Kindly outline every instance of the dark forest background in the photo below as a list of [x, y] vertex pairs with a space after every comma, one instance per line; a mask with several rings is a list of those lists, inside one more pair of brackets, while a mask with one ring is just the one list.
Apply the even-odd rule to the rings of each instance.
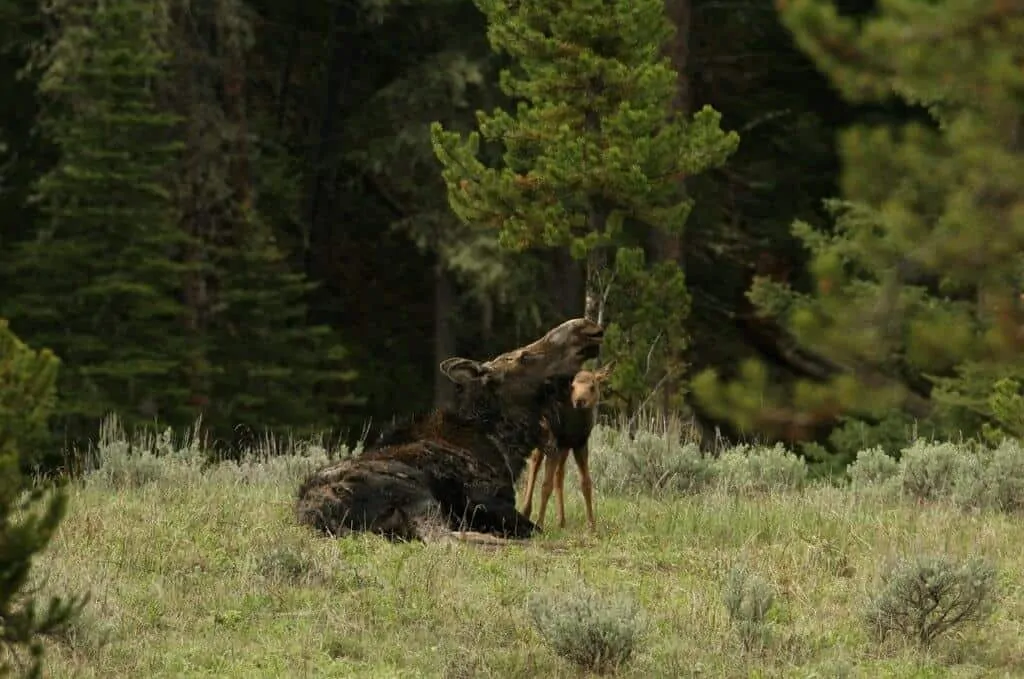
[[[58, 403], [51, 424], [56, 450], [94, 438], [101, 418], [112, 411], [129, 425], [189, 426], [199, 415], [213, 438], [227, 447], [266, 433], [330, 432], [355, 441], [368, 421], [381, 422], [443, 403], [449, 395], [437, 363], [448, 356], [485, 357], [529, 341], [559, 321], [584, 314], [586, 263], [564, 247], [507, 249], [492, 231], [471, 228], [453, 213], [430, 131], [431, 122], [461, 133], [476, 129], [476, 110], [511, 106], [497, 79], [511, 58], [490, 48], [485, 14], [470, 0], [120, 0], [116, 2], [0, 0], [0, 315], [28, 346], [51, 349], [61, 360]], [[840, 399], [826, 408], [778, 408], [761, 417], [740, 417], [742, 399], [696, 377], [749, 378], [756, 358], [762, 387], [828, 382], [839, 372], [869, 374], [796, 337], [788, 323], [757, 306], [750, 292], [756, 277], [802, 292], [821, 291], [821, 272], [793, 223], [826, 235], [858, 214], [828, 201], [856, 197], [857, 183], [844, 182], [841, 133], [853, 127], [916, 125], [938, 130], [925, 102], [889, 97], [849, 98], [797, 41], [775, 6], [764, 0], [666, 0], [665, 11], [676, 30], [665, 51], [678, 73], [674, 106], [688, 115], [710, 105], [740, 142], [723, 164], [683, 179], [693, 207], [680, 237], [650, 235], [642, 245], [649, 261], [676, 262], [685, 276], [686, 340], [674, 378], [613, 386], [607, 412], [669, 411], [693, 422], [706, 444], [720, 434], [789, 441], [818, 461], [843, 461], [857, 448], [898, 443], [913, 427], [943, 435], [974, 435], [994, 419], [989, 404], [994, 377], [936, 415], [936, 378], [963, 377], [963, 360], [906, 368], [889, 349], [872, 364], [907, 390], [898, 407], [875, 413]], [[978, 291], [949, 293], [942, 280], [919, 275], [904, 280], [947, 298], [978, 299]], [[856, 21], [872, 15], [874, 2], [846, 0], [839, 13]]]

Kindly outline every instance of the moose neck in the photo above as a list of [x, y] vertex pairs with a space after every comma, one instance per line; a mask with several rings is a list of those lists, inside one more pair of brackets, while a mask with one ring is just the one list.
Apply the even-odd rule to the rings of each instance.
[[458, 395], [454, 412], [458, 418], [488, 431], [491, 442], [498, 447], [514, 479], [518, 478], [533, 450], [542, 442], [540, 419], [552, 401], [549, 387], [545, 384], [528, 403], [510, 402], [500, 394], [486, 389], [464, 390]]

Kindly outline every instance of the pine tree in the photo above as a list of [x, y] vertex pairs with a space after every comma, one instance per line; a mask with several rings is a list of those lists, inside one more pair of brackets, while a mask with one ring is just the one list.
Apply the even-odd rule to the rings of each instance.
[[[451, 208], [463, 221], [496, 229], [503, 246], [518, 250], [540, 246], [569, 248], [575, 258], [587, 261], [585, 315], [603, 321], [601, 309], [614, 291], [622, 303], [608, 311], [609, 335], [605, 354], [620, 364], [613, 385], [620, 391], [650, 367], [645, 364], [654, 351], [664, 348], [660, 369], [671, 372], [685, 345], [685, 322], [688, 306], [682, 272], [674, 261], [660, 266], [654, 273], [646, 272], [641, 241], [645, 228], [679, 234], [693, 205], [683, 192], [680, 179], [722, 164], [738, 145], [738, 135], [721, 131], [718, 113], [706, 106], [688, 120], [672, 108], [677, 76], [662, 49], [674, 30], [664, 11], [664, 0], [474, 0], [487, 17], [492, 48], [510, 54], [515, 66], [500, 73], [502, 90], [517, 103], [515, 111], [478, 112], [479, 131], [465, 139], [434, 124], [432, 130], [435, 152], [442, 163]], [[504, 167], [488, 167], [477, 158], [482, 136], [487, 141], [502, 143]], [[640, 324], [633, 311], [656, 323]], [[639, 311], [628, 304], [640, 301], [649, 306]]]
[[188, 241], [176, 226], [174, 206], [166, 186], [180, 147], [173, 134], [175, 117], [165, 112], [153, 86], [168, 65], [166, 8], [162, 3], [119, 0], [103, 3], [59, 1], [48, 5], [52, 30], [34, 66], [42, 105], [38, 128], [58, 150], [58, 161], [36, 184], [34, 198], [43, 217], [34, 237], [20, 243], [6, 263], [8, 292], [1, 306], [25, 338], [53, 349], [64, 361], [57, 414], [73, 435], [91, 434], [97, 420], [114, 409], [129, 422], [160, 420], [181, 424], [192, 418], [187, 402], [186, 357], [194, 350], [184, 329], [180, 291], [184, 270], [175, 260]]
[[[26, 591], [34, 557], [48, 545], [66, 510], [66, 496], [60, 489], [48, 495], [41, 486], [30, 490], [20, 470], [19, 457], [47, 435], [47, 421], [54, 404], [59, 360], [49, 350], [33, 351], [10, 331], [7, 321], [0, 319], [0, 649], [18, 656], [20, 651], [28, 649], [32, 658], [26, 676], [41, 677], [42, 636], [57, 632], [76, 617], [87, 601], [87, 597], [53, 598], [42, 609], [34, 596]], [[0, 661], [0, 677], [12, 670], [12, 663]]]
[[355, 374], [346, 367], [347, 355], [331, 327], [309, 325], [307, 299], [314, 286], [302, 273], [295, 272], [264, 213], [265, 206], [274, 206], [279, 218], [294, 217], [299, 193], [295, 177], [278, 152], [254, 133], [247, 102], [246, 62], [251, 28], [247, 9], [241, 2], [230, 1], [201, 5], [173, 2], [173, 75], [157, 83], [182, 122], [177, 134], [186, 141], [173, 183], [181, 228], [194, 245], [183, 254], [190, 265], [185, 294], [186, 318], [202, 349], [190, 358], [190, 401], [203, 412], [204, 423], [220, 436], [287, 432], [304, 434], [323, 427], [335, 418], [338, 406], [352, 401], [346, 387]]
[[39, 3], [32, 0], [0, 0], [0, 213], [5, 217], [0, 226], [0, 240], [7, 249], [11, 241], [25, 234], [31, 223], [31, 210], [26, 201], [31, 182], [36, 176], [36, 169], [46, 158], [45, 143], [32, 133], [36, 111], [34, 86], [30, 79], [21, 76], [31, 50], [41, 31]]
[[1020, 97], [1024, 56], [1024, 5], [953, 0], [922, 3], [905, 0], [883, 3], [878, 14], [859, 25], [820, 0], [779, 1], [782, 17], [803, 48], [851, 101], [884, 101], [894, 94], [927, 112], [928, 118], [908, 123], [900, 129], [857, 127], [843, 133], [839, 141], [843, 161], [842, 188], [844, 200], [830, 203], [837, 217], [834, 232], [826, 234], [798, 221], [792, 229], [810, 251], [815, 289], [807, 294], [761, 280], [750, 293], [764, 313], [784, 318], [796, 341], [826, 358], [835, 376], [827, 382], [799, 384], [790, 394], [770, 389], [768, 372], [761, 365], [747, 363], [737, 381], [723, 385], [714, 373], [703, 374], [694, 387], [706, 406], [746, 428], [800, 436], [816, 425], [845, 415], [881, 422], [912, 416], [924, 419], [945, 434], [974, 432], [993, 416], [993, 392], [998, 376], [1024, 376], [1024, 306], [1021, 295], [1024, 280], [1024, 115]]
[[209, 397], [205, 404], [204, 421], [222, 432], [243, 427], [250, 433], [274, 432], [308, 435], [328, 425], [336, 416], [338, 406], [352, 401], [345, 387], [356, 375], [348, 366], [348, 355], [331, 328], [308, 324], [306, 298], [313, 286], [303, 274], [290, 272], [286, 258], [256, 214], [250, 216], [250, 229], [244, 229], [245, 222], [236, 223], [231, 242], [210, 248], [216, 273], [211, 280], [221, 289], [216, 296], [217, 313], [211, 315], [207, 329], [211, 346], [208, 357], [211, 369]]

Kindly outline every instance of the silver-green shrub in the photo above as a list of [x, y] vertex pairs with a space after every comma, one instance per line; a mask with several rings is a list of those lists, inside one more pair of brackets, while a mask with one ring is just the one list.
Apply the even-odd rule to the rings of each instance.
[[855, 460], [849, 466], [846, 471], [849, 477], [853, 488], [858, 489], [884, 484], [897, 478], [900, 472], [900, 466], [898, 461], [884, 451], [879, 445], [858, 452]]
[[722, 592], [722, 599], [734, 629], [746, 650], [765, 647], [770, 639], [771, 629], [769, 614], [775, 603], [775, 593], [770, 583], [744, 566], [734, 566], [728, 573]]
[[532, 595], [528, 603], [530, 617], [541, 638], [558, 655], [582, 669], [602, 674], [614, 672], [630, 660], [640, 643], [643, 633], [643, 623], [639, 616], [639, 610], [633, 602], [623, 598], [604, 598], [588, 590], [581, 590], [567, 595], [550, 592]]
[[979, 449], [964, 460], [957, 476], [953, 494], [954, 501], [961, 507], [984, 509], [1006, 512], [1018, 512], [1024, 509], [1024, 449], [1016, 439], [1006, 439], [994, 449]]
[[711, 466], [696, 444], [680, 441], [675, 433], [670, 430], [662, 432], [641, 428], [631, 440], [625, 430], [599, 425], [591, 432], [591, 470], [597, 484], [606, 492], [617, 494], [640, 494], [649, 495], [697, 492], [706, 487], [712, 478]]
[[772, 447], [754, 447], [743, 445], [724, 451], [712, 466], [716, 482], [722, 489], [735, 492], [768, 492], [801, 489], [807, 481], [808, 469], [806, 464], [800, 457], [789, 451], [781, 443]]
[[937, 500], [951, 497], [958, 478], [968, 471], [971, 464], [965, 451], [955, 444], [946, 442], [940, 443], [933, 443], [917, 440], [909, 447], [902, 450], [900, 464], [901, 490], [908, 496], [917, 500]]
[[945, 556], [922, 555], [901, 560], [883, 577], [880, 589], [872, 598], [863, 616], [870, 631], [879, 639], [884, 639], [889, 633], [895, 633], [926, 646], [940, 635], [971, 622], [982, 622], [992, 613], [996, 602], [997, 572], [994, 566], [976, 557], [962, 562]]

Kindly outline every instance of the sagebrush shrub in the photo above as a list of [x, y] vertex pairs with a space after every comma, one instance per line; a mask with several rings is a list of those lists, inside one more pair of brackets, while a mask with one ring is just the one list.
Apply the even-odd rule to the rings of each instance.
[[100, 444], [98, 453], [102, 456], [102, 460], [98, 466], [87, 474], [90, 481], [102, 483], [114, 490], [140, 487], [157, 480], [162, 477], [166, 464], [147, 450], [133, 452], [127, 439]]
[[830, 432], [828, 439], [831, 449], [839, 459], [852, 459], [859, 452], [865, 449], [880, 448], [887, 451], [896, 451], [912, 443], [916, 436], [917, 423], [910, 415], [896, 408], [869, 422], [855, 417], [843, 417], [839, 425]]
[[753, 447], [741, 445], [726, 451], [713, 463], [713, 470], [716, 481], [721, 487], [731, 491], [764, 492], [801, 489], [806, 482], [808, 474], [807, 465], [800, 457], [789, 451], [781, 443], [771, 447]]
[[206, 459], [204, 444], [198, 433], [201, 423], [197, 421], [195, 426], [176, 441], [172, 430], [168, 428], [157, 434], [142, 428], [131, 437], [125, 430], [116, 415], [111, 415], [101, 422], [99, 437], [92, 453], [91, 468], [87, 475], [91, 481], [102, 483], [114, 489], [138, 487], [167, 478], [172, 478], [179, 483], [200, 478]]
[[994, 449], [981, 449], [963, 461], [957, 479], [953, 495], [955, 502], [962, 507], [985, 509], [1007, 512], [1017, 512], [1024, 509], [1024, 451], [1018, 441], [1011, 439], [1006, 439]]
[[991, 495], [988, 485], [987, 470], [992, 450], [980, 448], [971, 455], [966, 455], [960, 460], [955, 472], [955, 476], [950, 496], [955, 505], [963, 509], [982, 509], [990, 507]]
[[643, 626], [638, 609], [632, 602], [621, 598], [605, 599], [590, 591], [583, 590], [567, 595], [550, 592], [532, 595], [528, 604], [529, 614], [539, 634], [555, 653], [583, 669], [603, 674], [613, 672], [629, 661], [641, 641]]
[[143, 428], [129, 436], [114, 415], [102, 421], [97, 443], [91, 455], [91, 465], [86, 477], [93, 483], [99, 483], [114, 489], [131, 488], [159, 482], [182, 484], [204, 480], [227, 484], [270, 484], [284, 486], [297, 484], [316, 469], [339, 457], [346, 457], [360, 453], [361, 445], [350, 450], [347, 446], [340, 446], [330, 454], [319, 440], [290, 440], [280, 444], [274, 441], [263, 441], [260, 446], [244, 450], [238, 458], [213, 462], [199, 434], [200, 421], [178, 438], [174, 436], [169, 428], [157, 434]]
[[[263, 483], [284, 486], [292, 486], [300, 484], [308, 475], [332, 460], [323, 446], [312, 442], [299, 442], [294, 444], [287, 453], [271, 456], [265, 454], [260, 451], [247, 451], [238, 461], [230, 460], [222, 462], [208, 471], [208, 475], [226, 482], [250, 485]], [[343, 455], [349, 455], [348, 448], [343, 446], [338, 452]]]
[[920, 440], [902, 451], [901, 461], [897, 462], [877, 447], [861, 451], [847, 470], [853, 489], [867, 489], [901, 493], [915, 500], [951, 500], [959, 507], [1012, 512], [1024, 510], [1024, 450], [1016, 440], [1006, 439], [994, 449], [971, 444], [931, 443]]
[[996, 568], [978, 557], [960, 562], [944, 556], [924, 555], [901, 560], [883, 577], [880, 590], [872, 597], [864, 616], [870, 631], [879, 639], [883, 639], [892, 631], [923, 645], [928, 645], [939, 636], [966, 623], [983, 621], [994, 610], [996, 595]]
[[591, 462], [593, 474], [602, 487], [618, 493], [652, 494], [697, 492], [707, 486], [712, 478], [711, 466], [696, 444], [680, 442], [673, 432], [658, 432], [642, 429], [631, 439], [624, 429], [615, 429], [599, 425], [591, 433]]
[[879, 445], [858, 452], [856, 458], [849, 466], [846, 471], [849, 477], [853, 488], [858, 489], [881, 485], [893, 480], [898, 476], [900, 469], [899, 462], [887, 453]]
[[734, 566], [728, 573], [722, 592], [722, 600], [735, 630], [746, 649], [765, 646], [769, 640], [771, 631], [769, 616], [775, 602], [775, 593], [770, 583], [744, 566]]
[[930, 443], [919, 440], [901, 452], [900, 469], [901, 484], [903, 492], [914, 499], [923, 500], [935, 500], [950, 497], [959, 477], [968, 471], [970, 454], [954, 443]]

